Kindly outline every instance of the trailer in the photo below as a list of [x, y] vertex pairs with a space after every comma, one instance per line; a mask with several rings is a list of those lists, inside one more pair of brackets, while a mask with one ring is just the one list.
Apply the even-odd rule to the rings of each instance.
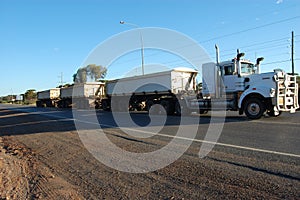
[[[150, 111], [151, 107], [156, 104], [162, 105], [169, 116], [176, 113], [176, 104], [178, 107], [178, 96], [189, 91], [191, 92], [196, 90], [196, 83], [195, 76], [197, 75], [197, 71], [193, 69], [180, 67], [182, 68], [177, 68], [167, 71], [139, 76], [130, 77], [108, 81], [106, 82], [105, 89], [106, 96], [96, 103], [105, 110], [124, 111], [130, 110], [143, 111]], [[152, 112], [161, 112], [160, 110]]]
[[39, 107], [56, 107], [60, 98], [60, 88], [52, 88], [54, 89], [44, 90], [46, 91], [41, 91], [37, 93], [37, 97], [36, 106]]
[[99, 82], [88, 82], [86, 83], [81, 83], [72, 85], [68, 87], [61, 88], [60, 95], [60, 99], [58, 103], [58, 107], [63, 108], [69, 108], [73, 107], [80, 108], [86, 108], [95, 107], [94, 103], [97, 96], [97, 93], [99, 89], [105, 83]]

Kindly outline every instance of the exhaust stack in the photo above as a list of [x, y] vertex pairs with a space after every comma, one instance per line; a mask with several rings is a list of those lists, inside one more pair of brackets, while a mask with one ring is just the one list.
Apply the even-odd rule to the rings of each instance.
[[260, 62], [264, 60], [264, 58], [262, 57], [258, 58], [257, 58], [256, 62], [257, 72], [255, 73], [259, 74], [260, 72]]
[[216, 55], [216, 62], [218, 66], [219, 64], [219, 59], [220, 61], [219, 54], [219, 49], [217, 45], [215, 43]]
[[240, 58], [244, 56], [246, 54], [242, 53], [238, 53], [237, 56], [237, 60], [236, 58], [237, 62], [238, 75], [240, 78], [241, 74], [241, 65]]

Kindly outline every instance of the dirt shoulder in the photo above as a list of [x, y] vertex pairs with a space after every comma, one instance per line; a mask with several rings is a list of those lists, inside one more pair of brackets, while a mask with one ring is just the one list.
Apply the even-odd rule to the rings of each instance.
[[0, 191], [1, 199], [27, 199], [31, 198], [31, 192], [30, 183], [33, 175], [30, 164], [29, 160], [31, 156], [27, 155], [26, 158], [22, 155], [23, 159], [20, 159], [21, 154], [26, 154], [25, 149], [21, 149], [10, 146], [8, 146], [6, 141], [0, 138], [0, 182], [1, 186]]
[[84, 199], [76, 192], [76, 188], [60, 178], [55, 176], [50, 169], [44, 166], [36, 160], [34, 152], [27, 148], [23, 145], [7, 137], [0, 137], [0, 199], [14, 199], [18, 200], [33, 199]]

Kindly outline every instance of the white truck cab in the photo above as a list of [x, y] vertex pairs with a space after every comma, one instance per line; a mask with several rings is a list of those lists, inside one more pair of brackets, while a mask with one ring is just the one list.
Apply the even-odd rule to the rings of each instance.
[[[281, 70], [275, 70], [272, 72], [264, 73], [260, 73], [260, 63], [264, 58], [258, 58], [256, 64], [252, 63], [248, 60], [240, 59], [245, 55], [242, 53], [238, 53], [237, 57], [230, 61], [220, 62], [218, 58], [219, 56], [218, 48], [216, 45], [217, 59], [217, 63], [207, 63], [202, 66], [202, 73], [203, 85], [202, 96], [212, 102], [218, 102], [225, 101], [227, 110], [238, 110], [240, 114], [245, 113], [249, 119], [259, 119], [266, 111], [269, 116], [279, 116], [281, 112], [286, 111], [293, 113], [299, 107], [298, 102], [298, 86], [296, 82], [296, 77], [288, 74]], [[205, 109], [204, 107], [200, 107], [200, 109]], [[203, 100], [199, 100], [200, 103]]]

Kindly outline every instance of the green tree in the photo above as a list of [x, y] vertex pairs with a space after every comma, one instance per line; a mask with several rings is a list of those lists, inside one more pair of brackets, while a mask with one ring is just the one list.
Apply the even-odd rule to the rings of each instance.
[[96, 81], [105, 77], [107, 70], [106, 68], [100, 65], [90, 64], [85, 67], [81, 68], [80, 67], [77, 71], [73, 76], [73, 81], [76, 83], [84, 83], [88, 81]]
[[25, 104], [31, 104], [35, 103], [35, 102], [37, 99], [37, 94], [35, 89], [30, 89], [26, 91], [24, 95], [24, 100]]

